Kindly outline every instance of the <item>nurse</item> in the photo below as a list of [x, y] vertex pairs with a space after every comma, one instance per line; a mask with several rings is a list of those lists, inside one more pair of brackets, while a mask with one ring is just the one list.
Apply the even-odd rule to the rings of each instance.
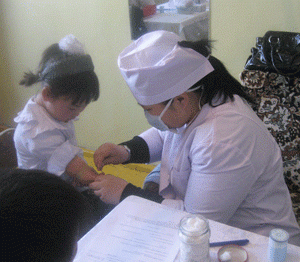
[[144, 35], [124, 49], [118, 57], [118, 65], [122, 75], [138, 103], [144, 111], [148, 121], [153, 127], [130, 140], [119, 145], [108, 143], [101, 146], [96, 150], [94, 158], [96, 166], [100, 170], [107, 164], [115, 164], [131, 162], [142, 163], [161, 161], [159, 188], [157, 193], [139, 188], [119, 178], [110, 175], [100, 176], [97, 181], [89, 185], [105, 203], [117, 204], [129, 195], [136, 195], [192, 213], [199, 213], [207, 218], [267, 236], [272, 228], [282, 228], [290, 233], [290, 242], [300, 246], [300, 230], [294, 215], [289, 192], [283, 177], [282, 162], [280, 149], [267, 129], [248, 104], [251, 100], [241, 89], [240, 83], [232, 77], [218, 59], [210, 55], [209, 41], [191, 42], [182, 41], [176, 34], [164, 31], [156, 31]]

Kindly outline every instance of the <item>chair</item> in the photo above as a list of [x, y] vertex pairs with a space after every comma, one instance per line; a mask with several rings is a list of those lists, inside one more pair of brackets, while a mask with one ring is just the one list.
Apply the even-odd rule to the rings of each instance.
[[294, 210], [297, 220], [300, 226], [300, 109], [300, 78], [294, 77], [289, 77], [274, 73], [264, 72], [256, 70], [244, 70], [240, 76], [243, 86], [244, 91], [254, 99], [257, 104], [253, 108], [259, 117], [265, 124], [277, 142], [282, 152], [283, 165], [284, 173], [284, 177], [290, 192]]
[[0, 168], [16, 168], [18, 165], [17, 160], [17, 156], [13, 138], [15, 129], [13, 128], [8, 128], [0, 133]]

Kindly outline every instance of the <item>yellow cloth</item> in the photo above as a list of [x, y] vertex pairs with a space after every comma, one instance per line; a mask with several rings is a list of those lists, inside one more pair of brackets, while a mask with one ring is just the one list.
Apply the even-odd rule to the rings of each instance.
[[[103, 168], [103, 172], [106, 174], [111, 174], [115, 176], [119, 177], [131, 183], [136, 186], [141, 187], [143, 186], [143, 183], [146, 176], [152, 171], [155, 166], [154, 165], [146, 164], [121, 164], [117, 165], [108, 165]], [[97, 170], [95, 165], [94, 162], [93, 157], [94, 151], [86, 149], [83, 149], [84, 157], [88, 164]]]

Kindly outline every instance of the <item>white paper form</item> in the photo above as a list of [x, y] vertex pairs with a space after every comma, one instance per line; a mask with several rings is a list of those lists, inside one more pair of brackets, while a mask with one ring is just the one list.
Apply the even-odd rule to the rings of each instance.
[[[74, 261], [79, 262], [148, 262], [156, 261], [165, 262], [179, 262], [179, 256], [173, 261], [179, 249], [177, 225], [182, 217], [188, 213], [176, 210], [132, 195], [124, 200], [78, 242], [78, 251]], [[211, 232], [210, 242], [244, 239], [249, 239], [249, 243], [243, 247], [249, 254], [248, 262], [267, 262], [268, 237], [260, 235], [211, 220], [209, 220]], [[294, 245], [288, 244], [288, 248], [286, 261], [300, 261], [300, 247]], [[220, 247], [212, 247], [210, 251], [211, 262], [218, 262], [217, 254]], [[155, 256], [147, 257], [148, 253]], [[142, 241], [140, 243], [135, 241]]]
[[180, 220], [186, 213], [178, 210], [169, 208], [151, 201], [134, 196], [130, 196], [123, 201], [107, 216], [79, 241], [78, 246], [78, 252], [74, 262], [152, 262], [163, 261], [167, 262], [174, 261], [179, 249], [178, 227]]

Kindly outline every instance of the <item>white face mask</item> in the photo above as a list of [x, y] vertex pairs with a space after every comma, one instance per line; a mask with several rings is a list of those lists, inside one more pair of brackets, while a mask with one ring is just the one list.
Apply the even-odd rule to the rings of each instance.
[[164, 109], [161, 113], [160, 115], [151, 115], [148, 111], [144, 111], [145, 116], [149, 124], [154, 127], [162, 131], [166, 131], [170, 130], [168, 126], [163, 122], [161, 118], [162, 118], [163, 115], [167, 110], [171, 104], [173, 100], [172, 98], [168, 103]]
[[[151, 115], [148, 111], [144, 111], [145, 116], [149, 124], [154, 127], [162, 131], [170, 131], [174, 133], [179, 133], [178, 130], [178, 128], [174, 128], [170, 129], [162, 120], [162, 117], [167, 110], [170, 106], [174, 98], [172, 98], [167, 104], [163, 111], [162, 111], [160, 115]], [[198, 86], [194, 88], [186, 91], [187, 92], [191, 92], [197, 90], [197, 89], [202, 88], [202, 86]], [[199, 108], [201, 111], [201, 107], [200, 102], [202, 97], [202, 93], [199, 102]]]

